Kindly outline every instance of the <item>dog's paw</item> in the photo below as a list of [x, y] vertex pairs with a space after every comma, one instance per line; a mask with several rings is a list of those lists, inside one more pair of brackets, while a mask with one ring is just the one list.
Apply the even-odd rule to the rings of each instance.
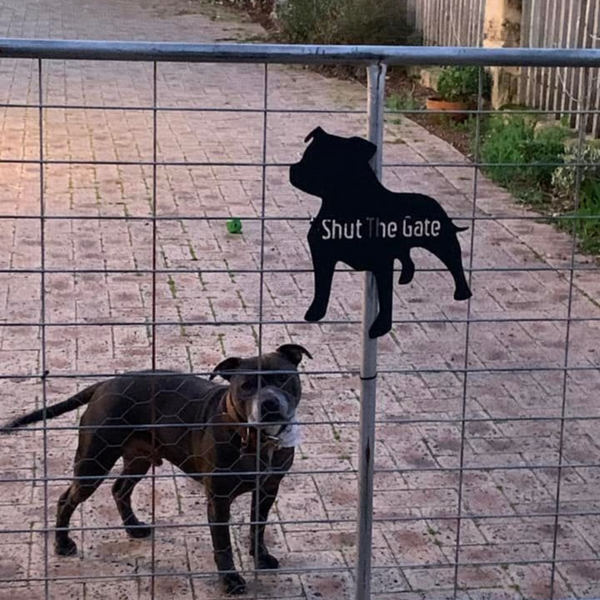
[[146, 538], [151, 537], [152, 533], [152, 528], [148, 526], [143, 522], [139, 522], [136, 526], [130, 526], [126, 527], [126, 532], [128, 536], [134, 539], [142, 539]]
[[229, 573], [221, 576], [221, 583], [222, 587], [226, 594], [231, 595], [240, 595], [246, 593], [246, 583], [243, 577], [236, 573]]
[[316, 322], [322, 319], [325, 315], [327, 311], [317, 307], [311, 306], [306, 313], [304, 317], [306, 321], [311, 322]]
[[470, 299], [473, 295], [469, 288], [465, 288], [467, 289], [456, 290], [454, 294], [454, 299], [457, 301], [462, 301]]
[[376, 319], [369, 331], [369, 335], [371, 339], [374, 339], [382, 336], [386, 334], [391, 330], [392, 326], [392, 322]]
[[56, 555], [61, 556], [73, 556], [77, 554], [77, 546], [75, 542], [70, 538], [63, 538], [56, 541], [55, 544], [55, 551]]
[[414, 271], [410, 272], [403, 270], [400, 277], [399, 276], [398, 283], [400, 285], [407, 285], [411, 283], [413, 281], [414, 277]]
[[258, 559], [255, 559], [255, 565], [256, 569], [261, 570], [273, 570], [279, 568], [279, 560], [270, 554], [266, 553], [259, 556]]

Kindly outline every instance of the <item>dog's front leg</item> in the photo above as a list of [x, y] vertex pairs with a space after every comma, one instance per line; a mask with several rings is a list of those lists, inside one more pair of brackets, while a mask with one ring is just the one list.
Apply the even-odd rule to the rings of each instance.
[[279, 565], [279, 561], [273, 556], [269, 552], [264, 542], [264, 535], [267, 519], [278, 492], [280, 480], [275, 478], [270, 478], [261, 486], [256, 488], [253, 493], [250, 519], [252, 523], [250, 537], [250, 555], [254, 557], [255, 568], [260, 570], [265, 569], [277, 569]]
[[313, 251], [314, 273], [314, 298], [304, 318], [310, 322], [315, 322], [321, 320], [326, 314], [330, 296], [336, 261], [321, 258], [318, 262], [314, 260], [315, 253]]
[[220, 581], [224, 591], [228, 594], [243, 594], [246, 590], [246, 581], [235, 571], [229, 526], [231, 499], [227, 496], [221, 496], [217, 497], [211, 494], [208, 498], [208, 517], [213, 546], [215, 560], [219, 573]]
[[393, 262], [384, 268], [380, 269], [374, 273], [378, 290], [379, 306], [379, 313], [377, 317], [369, 330], [369, 334], [372, 339], [383, 335], [389, 332], [392, 327], [393, 301]]

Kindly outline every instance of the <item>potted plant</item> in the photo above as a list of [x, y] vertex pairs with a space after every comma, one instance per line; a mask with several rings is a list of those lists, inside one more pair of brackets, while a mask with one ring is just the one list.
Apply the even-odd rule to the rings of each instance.
[[[465, 122], [469, 115], [461, 112], [477, 108], [477, 97], [479, 93], [479, 67], [452, 66], [443, 68], [438, 80], [436, 95], [427, 99], [427, 110], [448, 111], [455, 122]], [[489, 95], [491, 88], [491, 80], [488, 73], [484, 72], [483, 89], [484, 97]]]

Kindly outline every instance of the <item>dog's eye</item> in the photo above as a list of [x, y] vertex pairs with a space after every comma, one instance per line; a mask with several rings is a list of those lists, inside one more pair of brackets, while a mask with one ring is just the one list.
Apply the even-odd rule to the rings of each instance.
[[281, 388], [285, 387], [290, 380], [291, 379], [289, 374], [281, 374], [283, 375], [278, 375], [273, 378], [273, 384], [277, 387]]
[[248, 392], [252, 392], [256, 390], [258, 386], [258, 379], [256, 378], [250, 378], [252, 379], [247, 379], [242, 382], [240, 386], [243, 391]]

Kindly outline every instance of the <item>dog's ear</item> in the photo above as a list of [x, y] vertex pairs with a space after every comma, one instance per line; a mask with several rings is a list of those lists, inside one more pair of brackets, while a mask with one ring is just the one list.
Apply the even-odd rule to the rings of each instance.
[[307, 356], [310, 360], [313, 358], [309, 351], [301, 345], [291, 344], [286, 344], [277, 348], [276, 352], [283, 356], [292, 363], [297, 366], [299, 365], [302, 360], [303, 355]]
[[238, 370], [241, 364], [242, 359], [238, 357], [231, 357], [226, 359], [217, 365], [209, 377], [209, 380], [213, 380], [216, 376], [220, 376], [229, 382], [231, 378], [236, 370]]
[[362, 161], [367, 162], [371, 160], [377, 151], [377, 145], [363, 138], [357, 137], [353, 137], [348, 139], [348, 141], [352, 150], [353, 154]]
[[327, 134], [326, 133], [320, 126], [319, 126], [312, 131], [311, 131], [305, 139], [304, 142], [307, 143], [313, 139], [321, 137]]

